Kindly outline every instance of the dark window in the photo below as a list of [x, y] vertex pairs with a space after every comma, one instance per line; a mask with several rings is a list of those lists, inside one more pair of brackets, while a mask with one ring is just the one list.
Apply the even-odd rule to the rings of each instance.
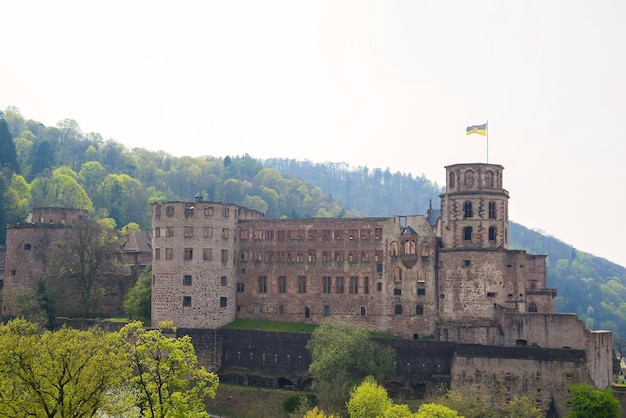
[[184, 237], [193, 237], [193, 226], [185, 226], [184, 229]]
[[349, 289], [349, 293], [354, 294], [358, 294], [358, 286], [359, 278], [355, 276], [351, 276], [353, 277], [350, 277]]
[[155, 248], [155, 251], [154, 256], [156, 260], [160, 260], [161, 256], [160, 248]]
[[174, 216], [174, 212], [175, 208], [174, 206], [166, 206], [166, 216], [170, 217]]
[[323, 309], [324, 309], [323, 314], [325, 316], [329, 316], [330, 314], [330, 306], [326, 305], [325, 305]]
[[423, 288], [418, 288], [417, 291], [417, 295], [425, 295], [425, 289]]
[[341, 277], [336, 277], [335, 285], [336, 289], [335, 293], [339, 294], [343, 294], [344, 292], [344, 277], [340, 276]]
[[467, 170], [464, 174], [464, 183], [465, 187], [473, 187], [474, 185], [474, 175], [473, 171], [469, 170]]
[[496, 239], [496, 227], [492, 226], [490, 226], [488, 232], [490, 242], [491, 241], [495, 241]]
[[228, 261], [228, 250], [226, 249], [222, 249], [221, 252], [221, 261], [224, 262]]
[[360, 316], [366, 316], [366, 308], [363, 306], [361, 306], [360, 309]]
[[193, 258], [193, 248], [184, 248], [184, 260], [192, 260]]
[[166, 237], [172, 237], [174, 235], [174, 231], [173, 227], [166, 227]]
[[208, 261], [212, 260], [212, 249], [210, 248], [203, 248], [203, 259], [204, 261]]
[[468, 201], [467, 201], [465, 202], [464, 203], [464, 218], [472, 218], [473, 216], [472, 203]]
[[278, 293], [286, 293], [287, 287], [287, 285], [286, 276], [279, 276], [278, 279]]
[[416, 315], [423, 315], [423, 305], [417, 305], [416, 308]]
[[310, 309], [309, 307], [305, 307], [305, 318], [310, 318]]
[[471, 264], [471, 260], [465, 260], [464, 259], [463, 264], [465, 267], [469, 267]]
[[494, 175], [493, 171], [489, 170], [485, 172], [485, 186], [490, 188], [494, 187]]
[[306, 276], [298, 276], [298, 293], [306, 293], [307, 281], [307, 280]]
[[378, 292], [382, 291], [382, 283], [378, 282], [380, 283], [377, 283], [377, 290]]
[[537, 307], [535, 303], [530, 303], [528, 306], [528, 312], [534, 313], [538, 312]]
[[221, 276], [220, 280], [221, 286], [227, 286], [227, 277], [225, 276]]
[[449, 187], [452, 189], [454, 189], [455, 185], [455, 174], [451, 172], [449, 176]]
[[467, 241], [471, 241], [472, 239], [472, 227], [467, 226], [469, 227], [464, 227], [463, 232], [463, 239]]
[[267, 277], [265, 276], [259, 276], [258, 281], [258, 289], [259, 293], [267, 293]]
[[220, 297], [220, 307], [226, 307], [227, 305], [227, 298], [225, 297]]
[[495, 297], [496, 295], [496, 293], [494, 292], [487, 292], [487, 297]]
[[279, 314], [282, 315], [284, 314], [284, 305], [279, 305]]
[[394, 288], [394, 295], [401, 295], [402, 293], [402, 289], [398, 288]]
[[488, 215], [489, 219], [496, 219], [496, 203], [492, 201], [488, 203]]
[[395, 307], [395, 314], [402, 314], [403, 308], [402, 310], [402, 305], [400, 304], [396, 304]]
[[236, 291], [239, 293], [243, 293], [244, 291], [244, 284], [242, 283], [237, 283], [236, 286]]
[[383, 230], [383, 228], [379, 227], [375, 228], [374, 229], [374, 238], [378, 240], [382, 238]]
[[331, 277], [329, 276], [324, 276], [323, 279], [323, 293], [327, 294], [331, 293]]
[[191, 305], [191, 296], [184, 296], [183, 299], [183, 306], [186, 307], [190, 307]]
[[192, 283], [192, 276], [190, 275], [184, 275], [183, 278], [183, 285], [188, 286], [190, 286]]
[[365, 294], [369, 294], [369, 277], [367, 276], [366, 275], [363, 279], [363, 293]]

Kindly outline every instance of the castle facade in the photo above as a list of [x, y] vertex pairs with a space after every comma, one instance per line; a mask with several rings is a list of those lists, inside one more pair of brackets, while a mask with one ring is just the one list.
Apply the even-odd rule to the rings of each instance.
[[546, 287], [546, 257], [508, 249], [508, 191], [503, 188], [503, 167], [495, 164], [465, 163], [446, 166], [446, 191], [441, 196], [441, 210], [428, 210], [427, 215], [345, 219], [265, 219], [262, 213], [235, 205], [204, 201], [199, 195], [194, 202], [153, 203], [153, 253], [152, 320], [154, 326], [163, 320], [173, 320], [176, 326], [184, 328], [217, 328], [238, 318], [318, 323], [325, 317], [330, 316], [361, 325], [372, 331], [388, 332], [410, 340], [428, 336], [439, 341], [505, 346], [530, 345], [554, 348], [579, 348], [595, 355], [590, 360], [589, 371], [595, 384], [603, 387], [611, 383], [611, 332], [589, 331], [574, 314], [554, 314], [555, 290]]

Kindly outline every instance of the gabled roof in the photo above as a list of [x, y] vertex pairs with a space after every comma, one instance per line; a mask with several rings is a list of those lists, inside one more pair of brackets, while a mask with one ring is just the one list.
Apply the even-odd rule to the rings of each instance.
[[409, 226], [410, 227], [406, 227], [402, 232], [401, 235], [417, 235], [416, 231], [412, 228]]
[[147, 231], [132, 231], [121, 237], [119, 241], [119, 246], [122, 252], [127, 253], [152, 253], [152, 243], [150, 233]]

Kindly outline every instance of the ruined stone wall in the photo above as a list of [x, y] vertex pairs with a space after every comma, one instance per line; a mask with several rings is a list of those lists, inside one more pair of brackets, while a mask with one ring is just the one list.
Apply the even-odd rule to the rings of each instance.
[[569, 385], [580, 382], [593, 383], [587, 372], [584, 351], [574, 350], [545, 350], [530, 348], [469, 347], [467, 351], [464, 346], [459, 346], [453, 360], [451, 382], [451, 389], [466, 394], [489, 394], [494, 405], [503, 406], [517, 395], [527, 396], [545, 413], [553, 403], [563, 417], [566, 413], [564, 402], [567, 397], [567, 389]]
[[[372, 330], [384, 331], [411, 338], [415, 335], [433, 335], [436, 316], [435, 249], [437, 239], [423, 216], [414, 217], [345, 219], [273, 220], [242, 221], [239, 225], [240, 253], [237, 270], [239, 291], [237, 295], [238, 317], [318, 323], [326, 316], [352, 321]], [[408, 230], [410, 234], [401, 235]]]

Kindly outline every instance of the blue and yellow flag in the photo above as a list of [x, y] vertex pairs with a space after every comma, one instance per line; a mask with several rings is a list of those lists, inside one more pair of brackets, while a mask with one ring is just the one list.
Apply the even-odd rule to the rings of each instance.
[[470, 126], [466, 128], [466, 134], [469, 135], [473, 133], [476, 133], [485, 136], [487, 135], [487, 125], [486, 123], [481, 125], [476, 125]]

